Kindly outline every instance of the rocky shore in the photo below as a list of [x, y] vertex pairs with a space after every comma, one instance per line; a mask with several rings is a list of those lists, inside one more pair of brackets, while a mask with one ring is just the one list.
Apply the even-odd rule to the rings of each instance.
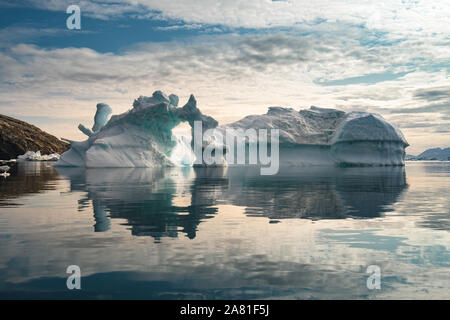
[[0, 114], [0, 158], [5, 160], [14, 159], [28, 151], [39, 151], [43, 154], [49, 154], [56, 153], [61, 154], [69, 149], [69, 144], [60, 140], [54, 136], [43, 131], [35, 126], [20, 120]]

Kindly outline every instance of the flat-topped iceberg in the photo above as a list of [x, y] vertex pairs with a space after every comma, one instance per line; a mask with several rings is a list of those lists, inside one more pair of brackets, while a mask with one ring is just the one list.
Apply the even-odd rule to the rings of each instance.
[[[381, 115], [363, 112], [351, 112], [347, 113], [339, 110], [319, 108], [313, 106], [309, 109], [297, 111], [291, 108], [271, 107], [265, 115], [251, 115], [231, 124], [220, 126], [217, 130], [240, 130], [241, 134], [243, 130], [252, 129], [279, 129], [279, 150], [280, 165], [347, 165], [351, 166], [380, 165], [404, 165], [405, 149], [408, 144], [400, 130], [387, 122]], [[251, 145], [252, 141], [247, 139], [247, 143]]]
[[[112, 108], [105, 104], [98, 104], [93, 129], [89, 129], [80, 124], [78, 128], [88, 136], [87, 140], [80, 142], [65, 140], [71, 143], [71, 149], [63, 154], [56, 165], [61, 166], [92, 167], [148, 167], [171, 166], [190, 166], [198, 163], [194, 150], [197, 133], [194, 132], [197, 125], [201, 123], [201, 137], [200, 150], [210, 150], [210, 155], [214, 157], [214, 149], [233, 154], [229, 144], [221, 138], [230, 133], [238, 140], [231, 148], [238, 148], [243, 146], [247, 149], [244, 162], [227, 161], [231, 164], [245, 165], [253, 162], [249, 160], [251, 146], [257, 145], [256, 149], [260, 149], [261, 135], [248, 135], [250, 131], [261, 130], [270, 134], [264, 140], [269, 143], [268, 150], [272, 153], [279, 148], [279, 165], [403, 165], [407, 143], [401, 132], [379, 115], [363, 112], [352, 112], [348, 113], [338, 110], [313, 107], [307, 110], [296, 111], [290, 108], [270, 107], [266, 114], [248, 116], [234, 123], [218, 126], [218, 122], [212, 118], [201, 113], [192, 94], [184, 107], [177, 107], [179, 99], [175, 94], [167, 95], [160, 91], [155, 91], [151, 97], [142, 96], [134, 101], [132, 109], [122, 114], [113, 116], [108, 120]], [[171, 130], [182, 122], [188, 122], [192, 129], [191, 136], [175, 136]], [[269, 136], [277, 133], [276, 146]], [[219, 165], [227, 165], [226, 161], [220, 160]]]

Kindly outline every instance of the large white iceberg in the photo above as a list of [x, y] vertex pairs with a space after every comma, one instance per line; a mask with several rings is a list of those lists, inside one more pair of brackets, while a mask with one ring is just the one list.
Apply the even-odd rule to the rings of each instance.
[[[291, 108], [271, 107], [265, 115], [250, 115], [234, 123], [218, 127], [223, 132], [229, 130], [266, 129], [279, 129], [279, 153], [280, 165], [344, 165], [355, 166], [378, 165], [404, 165], [405, 149], [408, 144], [400, 130], [390, 124], [380, 115], [363, 112], [352, 112], [348, 113], [333, 109], [320, 108], [312, 106], [310, 109], [297, 111]], [[248, 144], [253, 142], [247, 140]]]
[[[195, 121], [201, 121], [203, 132], [208, 129], [213, 129], [223, 137], [225, 131], [235, 132], [237, 136], [249, 129], [279, 129], [279, 161], [281, 165], [404, 165], [405, 149], [408, 144], [399, 129], [390, 124], [379, 115], [362, 112], [352, 112], [348, 113], [338, 110], [313, 107], [307, 110], [296, 111], [290, 108], [270, 107], [267, 114], [248, 116], [236, 122], [218, 127], [218, 122], [211, 117], [202, 114], [197, 107], [193, 94], [184, 107], [177, 107], [179, 98], [175, 95], [166, 96], [162, 91], [155, 91], [151, 97], [142, 96], [134, 101], [133, 108], [122, 114], [113, 116], [108, 120], [111, 109], [105, 104], [98, 104], [95, 119], [95, 125], [91, 130], [80, 124], [79, 129], [88, 136], [87, 140], [80, 142], [65, 140], [71, 143], [71, 149], [62, 155], [56, 165], [61, 166], [92, 167], [148, 167], [171, 166], [189, 166], [194, 164], [195, 157], [192, 147], [192, 136], [177, 136], [172, 133], [172, 129], [182, 122], [188, 122], [193, 129]], [[244, 137], [243, 142], [246, 146], [257, 143]], [[226, 144], [223, 148], [227, 150]]]

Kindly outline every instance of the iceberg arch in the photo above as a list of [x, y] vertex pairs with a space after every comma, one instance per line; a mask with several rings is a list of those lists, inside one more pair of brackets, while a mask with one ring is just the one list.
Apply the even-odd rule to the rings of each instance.
[[63, 154], [55, 166], [92, 167], [147, 167], [192, 165], [194, 157], [190, 144], [190, 140], [186, 137], [178, 137], [172, 134], [172, 129], [182, 122], [187, 122], [192, 126], [195, 121], [201, 121], [204, 130], [217, 127], [218, 122], [214, 119], [201, 113], [197, 106], [196, 98], [192, 94], [187, 103], [181, 108], [177, 107], [178, 97], [174, 95], [166, 96], [162, 91], [155, 91], [151, 97], [141, 96], [133, 102], [133, 108], [122, 114], [113, 116], [107, 121], [112, 108], [105, 104], [98, 104], [93, 127], [91, 131], [82, 125], [79, 126], [80, 130], [88, 136], [87, 140], [79, 142], [66, 139], [71, 145], [71, 149]]

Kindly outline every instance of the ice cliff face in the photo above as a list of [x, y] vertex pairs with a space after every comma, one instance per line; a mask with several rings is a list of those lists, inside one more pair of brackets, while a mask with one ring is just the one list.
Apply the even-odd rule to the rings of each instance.
[[[379, 115], [362, 112], [352, 112], [348, 113], [338, 110], [313, 107], [307, 110], [297, 111], [289, 108], [271, 107], [266, 114], [248, 116], [234, 123], [217, 127], [217, 121], [203, 114], [197, 107], [195, 98], [191, 95], [188, 102], [181, 108], [177, 107], [179, 98], [175, 95], [166, 96], [162, 91], [155, 91], [151, 97], [142, 96], [135, 100], [132, 109], [122, 114], [113, 116], [107, 121], [112, 109], [107, 104], [98, 104], [94, 126], [91, 130], [80, 124], [79, 129], [88, 136], [87, 140], [80, 142], [70, 141], [71, 149], [62, 155], [56, 165], [63, 166], [109, 167], [145, 167], [193, 165], [195, 157], [192, 149], [191, 137], [178, 137], [172, 134], [172, 129], [182, 122], [187, 122], [194, 128], [194, 121], [202, 121], [202, 131], [214, 128], [224, 136], [224, 132], [228, 130], [241, 133], [248, 129], [279, 129], [279, 165], [404, 165], [405, 149], [408, 144], [400, 131], [385, 120]], [[244, 139], [244, 144], [259, 143]]]
[[177, 107], [178, 97], [174, 95], [167, 96], [160, 91], [155, 91], [151, 97], [140, 97], [134, 101], [132, 109], [122, 114], [113, 116], [107, 121], [110, 109], [106, 104], [97, 104], [97, 112], [95, 116], [95, 123], [92, 131], [80, 125], [79, 129], [88, 136], [87, 140], [80, 142], [66, 140], [71, 143], [71, 149], [62, 155], [56, 166], [97, 167], [149, 167], [183, 165], [191, 165], [193, 161], [193, 153], [190, 146], [190, 140], [183, 137], [177, 137], [172, 134], [172, 129], [182, 122], [188, 122], [201, 121], [204, 129], [217, 127], [217, 121], [210, 117], [202, 114], [197, 107], [195, 97], [191, 95], [186, 105], [181, 108]]

